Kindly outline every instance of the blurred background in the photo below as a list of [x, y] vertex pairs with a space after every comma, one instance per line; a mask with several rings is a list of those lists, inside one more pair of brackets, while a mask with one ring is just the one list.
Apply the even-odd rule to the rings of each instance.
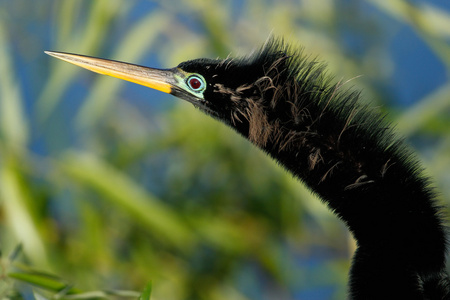
[[[363, 98], [388, 116], [418, 154], [445, 204], [450, 203], [450, 1], [360, 0], [283, 0], [271, 1], [165, 0], [155, 1], [133, 0], [0, 0], [0, 247], [2, 252], [0, 286], [2, 298], [13, 290], [20, 297], [31, 299], [30, 288], [4, 275], [13, 270], [24, 270], [18, 263], [57, 275], [83, 291], [120, 289], [141, 290], [150, 279], [153, 283], [152, 300], [345, 299], [347, 276], [354, 244], [345, 227], [305, 188], [266, 156], [228, 128], [174, 97], [133, 84], [95, 74], [44, 55], [43, 50], [64, 51], [125, 61], [153, 67], [172, 67], [185, 60], [201, 57], [211, 58], [244, 55], [260, 47], [270, 35], [280, 36], [305, 48], [305, 52], [328, 63], [330, 73], [363, 91]], [[14, 265], [6, 257], [19, 243], [24, 248]]]

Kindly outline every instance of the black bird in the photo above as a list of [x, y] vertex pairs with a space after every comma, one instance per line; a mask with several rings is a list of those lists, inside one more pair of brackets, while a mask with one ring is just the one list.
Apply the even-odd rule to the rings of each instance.
[[357, 249], [353, 257], [349, 281], [349, 299], [450, 299], [450, 282], [444, 266], [447, 247], [441, 207], [437, 203], [435, 195], [416, 158], [402, 140], [398, 139], [383, 117], [359, 102], [360, 93], [331, 82], [324, 70], [324, 65], [305, 57], [300, 49], [289, 45], [278, 39], [271, 39], [258, 51], [248, 57], [220, 59], [199, 59], [183, 62], [174, 68], [161, 70], [114, 61], [72, 54], [53, 52], [47, 54], [93, 71], [130, 81], [174, 95], [191, 103], [202, 111], [227, 124], [268, 154], [303, 182], [324, 201], [333, 212], [347, 225], [357, 242]]

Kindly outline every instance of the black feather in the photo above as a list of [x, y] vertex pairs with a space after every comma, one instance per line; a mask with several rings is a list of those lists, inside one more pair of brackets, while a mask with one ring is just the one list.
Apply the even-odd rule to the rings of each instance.
[[449, 281], [445, 269], [445, 257], [447, 245], [441, 210], [435, 199], [435, 193], [415, 156], [402, 139], [398, 138], [384, 118], [366, 105], [360, 104], [360, 93], [345, 88], [339, 83], [333, 83], [324, 70], [324, 65], [304, 56], [301, 49], [286, 45], [282, 40], [270, 39], [261, 50], [247, 57], [235, 59], [215, 60], [200, 59], [186, 62], [179, 65], [182, 70], [202, 74], [207, 82], [207, 88], [204, 93], [208, 113], [225, 122], [266, 152], [317, 193], [339, 218], [344, 221], [356, 239], [358, 247], [354, 256], [350, 274], [349, 293], [351, 299], [449, 299]]

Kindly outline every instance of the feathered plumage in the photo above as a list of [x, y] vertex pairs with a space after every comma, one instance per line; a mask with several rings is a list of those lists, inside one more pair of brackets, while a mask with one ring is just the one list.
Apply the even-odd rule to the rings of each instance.
[[324, 65], [305, 57], [300, 50], [288, 46], [278, 40], [271, 40], [257, 53], [242, 59], [210, 60], [195, 60], [179, 64], [181, 70], [203, 74], [209, 87], [204, 92], [208, 112], [228, 124], [270, 155], [318, 194], [339, 218], [345, 222], [357, 241], [358, 248], [354, 256], [350, 276], [350, 294], [352, 299], [442, 299], [448, 296], [449, 286], [445, 268], [446, 241], [443, 223], [434, 193], [417, 160], [405, 143], [395, 135], [383, 117], [359, 102], [359, 92], [344, 89], [340, 83], [332, 84], [324, 69]]

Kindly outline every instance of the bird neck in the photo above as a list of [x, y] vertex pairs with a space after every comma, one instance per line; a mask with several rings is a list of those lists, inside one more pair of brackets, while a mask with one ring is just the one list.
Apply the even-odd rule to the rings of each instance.
[[[312, 122], [298, 126], [283, 125], [272, 123], [275, 128], [269, 135], [265, 144], [259, 144], [260, 147], [313, 190], [348, 227], [357, 241], [358, 249], [354, 257], [350, 277], [355, 287], [362, 287], [367, 281], [376, 282], [388, 290], [398, 291], [397, 298], [391, 293], [392, 299], [413, 299], [414, 291], [422, 288], [423, 278], [439, 280], [445, 266], [446, 242], [443, 225], [432, 193], [427, 182], [421, 174], [408, 149], [402, 142], [387, 145], [379, 140], [382, 128], [366, 128], [364, 124], [352, 123], [320, 108], [315, 111], [319, 114], [311, 118]], [[371, 294], [358, 295], [362, 290], [373, 294], [373, 289], [351, 289], [352, 299], [373, 299]], [[373, 115], [366, 115], [364, 119], [368, 118], [369, 122], [377, 122]], [[442, 294], [448, 293], [448, 287], [444, 287]], [[309, 113], [313, 113], [314, 109], [310, 106]]]
[[[420, 287], [419, 276], [430, 278], [441, 273], [445, 265], [446, 241], [442, 223], [433, 193], [421, 172], [415, 159], [403, 141], [395, 142], [393, 134], [380, 116], [358, 105], [358, 93], [339, 93], [339, 86], [321, 90], [320, 96], [300, 92], [302, 86], [291, 84], [291, 91], [286, 90], [274, 100], [274, 92], [263, 95], [262, 99], [273, 99], [270, 103], [254, 101], [244, 119], [249, 121], [233, 126], [256, 145], [261, 148], [303, 182], [326, 203], [339, 218], [344, 221], [357, 241], [358, 249], [353, 261], [351, 278], [366, 278], [367, 268], [361, 267], [365, 261], [370, 263], [377, 262], [384, 266], [391, 266], [384, 269], [380, 267], [373, 271], [370, 280], [376, 281], [390, 271], [393, 276], [403, 276], [404, 271], [409, 272], [407, 278], [415, 277], [413, 284], [405, 280], [403, 290]], [[290, 95], [300, 95], [293, 99]]]
[[[443, 254], [445, 249], [444, 234], [433, 194], [410, 151], [403, 142], [394, 142], [392, 133], [377, 114], [363, 110], [357, 103], [358, 94], [337, 95], [334, 88], [327, 92], [329, 98], [335, 97], [339, 104], [298, 101], [295, 111], [285, 122], [282, 118], [270, 118], [270, 115], [279, 116], [275, 107], [264, 122], [266, 140], [254, 142], [268, 153], [307, 185], [324, 200], [334, 213], [338, 215], [347, 225], [360, 245], [373, 244], [372, 247], [391, 246], [398, 243], [401, 249], [418, 249], [422, 252], [428, 243], [430, 252]], [[347, 99], [344, 104], [341, 99]]]
[[[240, 115], [229, 124], [284, 166], [322, 198], [335, 214], [346, 223], [360, 245], [373, 244], [371, 248], [399, 244], [399, 249], [420, 249], [420, 254], [426, 250], [443, 258], [446, 245], [439, 211], [427, 180], [421, 173], [418, 162], [403, 141], [398, 139], [380, 115], [369, 108], [359, 104], [359, 93], [343, 89], [341, 84], [331, 84], [329, 80], [324, 79], [322, 67], [301, 58], [294, 62], [285, 56], [268, 65], [265, 75], [255, 82], [247, 95], [241, 94], [246, 107], [239, 110]], [[430, 247], [424, 247], [422, 243], [427, 243]]]

